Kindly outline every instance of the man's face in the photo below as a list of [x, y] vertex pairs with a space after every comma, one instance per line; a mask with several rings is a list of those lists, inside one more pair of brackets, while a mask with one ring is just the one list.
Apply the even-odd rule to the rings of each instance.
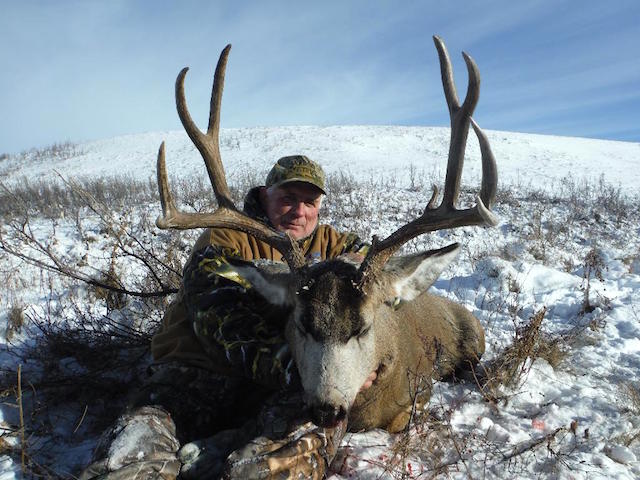
[[272, 225], [279, 231], [287, 231], [294, 239], [298, 240], [309, 236], [314, 230], [318, 222], [318, 216], [322, 194], [320, 190], [311, 184], [300, 182], [293, 182], [274, 188], [263, 188], [260, 193], [262, 204]]

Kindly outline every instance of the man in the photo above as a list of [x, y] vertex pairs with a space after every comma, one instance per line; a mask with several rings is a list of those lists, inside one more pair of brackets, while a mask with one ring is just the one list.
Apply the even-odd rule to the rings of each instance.
[[[183, 462], [182, 474], [194, 478], [203, 475], [203, 470], [220, 467], [198, 455], [206, 444], [208, 459], [224, 457], [260, 433], [261, 439], [234, 453], [226, 466], [229, 478], [268, 478], [287, 473], [293, 477], [321, 478], [338, 446], [347, 424], [340, 425], [335, 429], [321, 429], [311, 426], [301, 415], [300, 386], [284, 335], [288, 312], [270, 305], [234, 267], [258, 260], [282, 261], [280, 252], [247, 234], [229, 229], [206, 229], [198, 239], [184, 268], [182, 288], [166, 312], [162, 328], [152, 339], [153, 373], [145, 386], [131, 403], [131, 408], [104, 437], [94, 455], [98, 460], [84, 472], [80, 479], [176, 478]], [[353, 234], [340, 234], [328, 225], [318, 225], [318, 215], [325, 192], [325, 175], [319, 165], [302, 155], [280, 158], [269, 173], [264, 186], [252, 188], [245, 198], [245, 213], [293, 237], [310, 263], [342, 255], [363, 256], [367, 247]], [[113, 449], [135, 435], [144, 439], [144, 447]], [[210, 442], [189, 444], [176, 454], [180, 444], [209, 436], [222, 431]], [[265, 403], [269, 405], [256, 420], [256, 414]], [[276, 391], [292, 393], [270, 398]], [[215, 471], [208, 470], [207, 477], [211, 478]], [[219, 447], [225, 441], [228, 449]]]

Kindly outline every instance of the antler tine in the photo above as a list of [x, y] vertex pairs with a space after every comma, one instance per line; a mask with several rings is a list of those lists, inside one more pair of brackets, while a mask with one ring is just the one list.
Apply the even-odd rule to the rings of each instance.
[[[464, 102], [460, 105], [455, 87], [450, 59], [443, 41], [435, 35], [434, 40], [439, 57], [443, 87], [451, 119], [451, 135], [445, 186], [442, 203], [436, 209], [435, 204], [438, 192], [435, 186], [433, 194], [421, 216], [401, 227], [383, 240], [374, 235], [371, 247], [360, 267], [359, 273], [358, 288], [365, 292], [389, 258], [405, 243], [415, 237], [427, 232], [473, 225], [495, 225], [499, 222], [490, 209], [494, 201], [497, 187], [497, 167], [486, 136], [471, 117], [479, 98], [480, 75], [476, 64], [470, 56], [463, 53], [469, 76], [467, 92]], [[476, 198], [476, 206], [458, 211], [455, 206], [458, 197], [469, 125], [472, 125], [479, 141], [482, 159], [482, 177], [480, 194]]]
[[467, 54], [463, 52], [463, 56], [468, 70], [468, 82], [467, 93], [462, 107], [460, 106], [456, 89], [451, 62], [445, 44], [438, 36], [433, 36], [438, 53], [440, 62], [443, 87], [449, 110], [451, 125], [451, 135], [443, 203], [453, 208], [459, 195], [459, 189], [462, 172], [470, 119], [479, 99], [480, 77], [479, 71], [473, 59]]
[[214, 75], [214, 81], [212, 89], [212, 93], [210, 103], [210, 112], [207, 135], [217, 140], [218, 142], [219, 136], [220, 117], [222, 94], [224, 87], [224, 82], [228, 57], [232, 46], [228, 44], [221, 53], [218, 61]]
[[460, 107], [455, 85], [452, 66], [449, 55], [443, 40], [438, 36], [434, 34], [433, 39], [438, 53], [441, 72], [441, 75], [444, 92], [450, 114]]
[[227, 45], [221, 53], [215, 70], [210, 107], [209, 123], [207, 133], [203, 134], [197, 127], [188, 110], [184, 90], [184, 80], [188, 71], [188, 67], [183, 68], [176, 79], [175, 91], [177, 111], [185, 130], [202, 155], [218, 204], [227, 208], [236, 209], [231, 197], [222, 163], [219, 146], [219, 134], [220, 110], [227, 59], [232, 45]]
[[169, 186], [165, 158], [165, 145], [163, 141], [158, 151], [157, 166], [157, 179], [162, 210], [162, 214], [156, 219], [156, 225], [162, 229], [188, 229], [212, 227], [227, 228], [247, 233], [266, 243], [281, 252], [292, 271], [296, 271], [305, 265], [304, 255], [296, 241], [287, 233], [280, 232], [240, 212], [232, 201], [226, 179], [219, 148], [219, 135], [220, 109], [226, 64], [231, 45], [227, 46], [221, 53], [215, 72], [208, 129], [206, 134], [200, 131], [189, 114], [184, 93], [184, 81], [188, 68], [184, 68], [179, 74], [176, 81], [176, 104], [179, 116], [187, 133], [202, 155], [219, 206], [214, 213], [184, 212], [177, 209]]
[[169, 228], [173, 218], [175, 217], [176, 209], [174, 200], [168, 184], [168, 180], [166, 171], [165, 152], [165, 142], [163, 141], [158, 151], [157, 166], [157, 181], [162, 210], [162, 215], [159, 215], [156, 220], [156, 224], [158, 228], [165, 229]]
[[[481, 129], [473, 118], [471, 118], [471, 124], [478, 139], [481, 151], [482, 165], [482, 178], [480, 195], [479, 196], [481, 200], [480, 204], [490, 209], [494, 205], [497, 187], [497, 168], [495, 158], [491, 149], [487, 136]], [[498, 223], [497, 218], [493, 217], [493, 221], [487, 221], [493, 225]]]

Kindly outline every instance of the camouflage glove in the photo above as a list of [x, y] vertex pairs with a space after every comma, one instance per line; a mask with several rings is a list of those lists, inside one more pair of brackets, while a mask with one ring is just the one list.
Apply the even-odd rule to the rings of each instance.
[[310, 422], [304, 413], [302, 395], [300, 393], [283, 397], [281, 393], [274, 397], [262, 411], [258, 422], [262, 431], [260, 436], [251, 440], [248, 444], [232, 453], [227, 459], [223, 478], [229, 480], [250, 479], [297, 479], [302, 478], [323, 479], [346, 431], [347, 421], [342, 422], [334, 428], [321, 428]]
[[171, 418], [165, 410], [155, 407], [141, 407], [120, 417], [114, 426], [105, 432], [101, 438], [94, 454], [95, 461], [81, 473], [78, 480], [175, 480], [180, 470], [180, 463], [176, 455], [179, 445], [175, 435], [175, 427]]
[[247, 479], [297, 479], [301, 478], [318, 479], [324, 478], [346, 431], [347, 422], [343, 421], [335, 428], [320, 428], [309, 422], [299, 425], [283, 439], [275, 440], [265, 437], [257, 437], [244, 447], [233, 452], [228, 458], [223, 477], [228, 480]]

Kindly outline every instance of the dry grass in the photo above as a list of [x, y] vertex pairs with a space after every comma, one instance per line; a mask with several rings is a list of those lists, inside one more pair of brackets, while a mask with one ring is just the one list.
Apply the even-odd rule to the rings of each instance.
[[[640, 417], [640, 387], [635, 383], [627, 382], [619, 387], [620, 395], [619, 402], [621, 409], [621, 413], [626, 416], [636, 419]], [[616, 439], [620, 443], [628, 447], [633, 444], [640, 442], [640, 425], [636, 424], [630, 430]]]
[[7, 326], [5, 335], [7, 340], [11, 341], [15, 335], [20, 333], [23, 329], [25, 318], [24, 309], [23, 305], [15, 304], [8, 310]]
[[594, 246], [586, 255], [584, 261], [584, 270], [582, 287], [584, 292], [582, 309], [580, 313], [590, 313], [595, 310], [595, 306], [592, 305], [592, 301], [590, 297], [591, 285], [592, 278], [603, 281], [603, 270], [605, 267], [604, 259], [601, 250]]
[[623, 386], [623, 398], [625, 399], [625, 403], [634, 415], [640, 416], [640, 386], [634, 383], [630, 382]]
[[482, 387], [487, 397], [492, 401], [505, 398], [499, 391], [502, 386], [512, 387], [521, 383], [529, 372], [535, 359], [541, 358], [545, 360], [555, 369], [567, 355], [565, 343], [562, 337], [551, 337], [542, 330], [542, 325], [547, 310], [544, 308], [534, 314], [525, 324], [516, 325], [513, 342], [504, 349], [489, 363], [483, 366], [484, 371], [483, 375], [484, 379]]

